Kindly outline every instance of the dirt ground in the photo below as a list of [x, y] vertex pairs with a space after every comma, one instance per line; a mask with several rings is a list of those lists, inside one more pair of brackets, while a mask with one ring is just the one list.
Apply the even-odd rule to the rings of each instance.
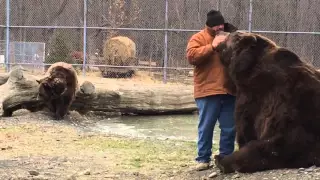
[[[27, 180], [36, 179], [40, 180], [49, 179], [68, 179], [72, 180], [79, 179], [94, 180], [99, 179], [171, 179], [186, 180], [209, 179], [222, 179], [271, 180], [320, 179], [320, 168], [311, 167], [307, 169], [300, 169], [267, 171], [249, 174], [235, 173], [227, 175], [222, 175], [214, 166], [210, 170], [199, 172], [189, 171], [195, 165], [194, 158], [196, 155], [196, 144], [192, 142], [152, 139], [148, 138], [142, 139], [128, 137], [124, 137], [91, 131], [88, 127], [97, 119], [90, 115], [82, 116], [75, 112], [73, 112], [62, 121], [58, 121], [52, 120], [50, 116], [44, 112], [31, 113], [23, 110], [14, 113], [13, 117], [5, 118], [0, 116], [0, 179], [23, 179]], [[102, 79], [87, 76], [86, 80], [90, 79], [98, 86], [107, 86], [111, 84], [114, 88], [124, 85], [131, 85], [139, 82], [139, 80], [124, 80], [120, 82], [115, 80], [98, 81]], [[145, 79], [143, 81], [146, 86], [157, 84], [151, 78], [148, 85]], [[211, 173], [217, 173], [213, 178], [208, 178]], [[214, 146], [213, 153], [218, 149]]]
[[[301, 180], [306, 179], [320, 179], [320, 169], [313, 167], [306, 169], [267, 171], [250, 174], [235, 173], [227, 175], [221, 175], [218, 170], [214, 167], [210, 170], [199, 172], [190, 171], [194, 164], [193, 158], [195, 157], [196, 147], [194, 142], [175, 141], [171, 140], [143, 139], [132, 138], [94, 132], [86, 128], [92, 123], [89, 116], [81, 116], [75, 112], [62, 121], [53, 121], [45, 112], [30, 113], [22, 110], [15, 113], [13, 117], [0, 119], [0, 148], [1, 152], [0, 167], [0, 179], [36, 179], [40, 180], [47, 179], [114, 179], [178, 179], [185, 180], [208, 179], [210, 174], [216, 172], [217, 174], [213, 179], [246, 179], [250, 180], [261, 179], [265, 180], [269, 179], [290, 180], [297, 179]], [[213, 152], [218, 148], [215, 146]]]

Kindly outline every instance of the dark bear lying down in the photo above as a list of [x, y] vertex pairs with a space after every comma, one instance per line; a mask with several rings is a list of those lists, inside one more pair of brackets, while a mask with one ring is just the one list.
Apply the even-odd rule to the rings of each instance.
[[47, 77], [36, 81], [40, 84], [39, 89], [38, 98], [44, 101], [47, 107], [54, 115], [55, 119], [59, 120], [63, 118], [67, 114], [70, 107], [75, 98], [75, 94], [77, 87], [78, 82], [76, 73], [73, 67], [65, 62], [59, 62], [54, 64], [48, 69], [47, 73]]
[[320, 73], [313, 67], [300, 60], [298, 56], [289, 50], [280, 47], [270, 40], [265, 37], [256, 34], [248, 33], [234, 32], [229, 35], [226, 40], [217, 47], [223, 66], [224, 64], [226, 80], [225, 87], [236, 93], [236, 107], [235, 114], [237, 137], [237, 141], [240, 149], [232, 154], [223, 158], [218, 156], [215, 157], [216, 164], [224, 173], [228, 173], [236, 171], [241, 172], [254, 172], [258, 171], [282, 168], [295, 168], [308, 167], [313, 165], [320, 166]]

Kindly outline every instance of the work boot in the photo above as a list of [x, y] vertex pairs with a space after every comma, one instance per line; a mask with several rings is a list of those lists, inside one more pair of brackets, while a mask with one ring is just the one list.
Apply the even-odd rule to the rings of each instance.
[[206, 170], [210, 168], [210, 164], [209, 163], [199, 162], [194, 168], [193, 170], [198, 171]]

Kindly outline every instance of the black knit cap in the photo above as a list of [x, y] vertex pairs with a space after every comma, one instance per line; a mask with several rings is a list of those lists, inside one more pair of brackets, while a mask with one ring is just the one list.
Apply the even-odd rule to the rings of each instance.
[[207, 15], [206, 25], [209, 27], [211, 27], [224, 24], [225, 23], [224, 18], [221, 13], [220, 11], [212, 10], [208, 12]]

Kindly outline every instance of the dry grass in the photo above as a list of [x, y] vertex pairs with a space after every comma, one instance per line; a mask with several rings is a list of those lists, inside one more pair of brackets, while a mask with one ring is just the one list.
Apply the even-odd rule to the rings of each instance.
[[144, 139], [138, 139], [110, 136], [94, 134], [84, 134], [80, 133], [74, 128], [64, 125], [45, 123], [33, 123], [28, 122], [12, 125], [7, 125], [1, 124], [0, 135], [0, 147], [3, 148], [11, 147], [2, 152], [1, 159], [10, 159], [20, 157], [37, 157], [41, 156], [48, 157], [59, 156], [71, 158], [74, 157], [79, 158], [86, 162], [93, 160], [96, 162], [90, 164], [92, 169], [97, 168], [104, 168], [114, 172], [130, 171], [135, 172], [137, 171], [144, 174], [149, 174], [170, 171], [174, 170], [178, 171], [192, 163], [196, 150], [195, 144], [191, 142], [173, 141], [167, 141]]

